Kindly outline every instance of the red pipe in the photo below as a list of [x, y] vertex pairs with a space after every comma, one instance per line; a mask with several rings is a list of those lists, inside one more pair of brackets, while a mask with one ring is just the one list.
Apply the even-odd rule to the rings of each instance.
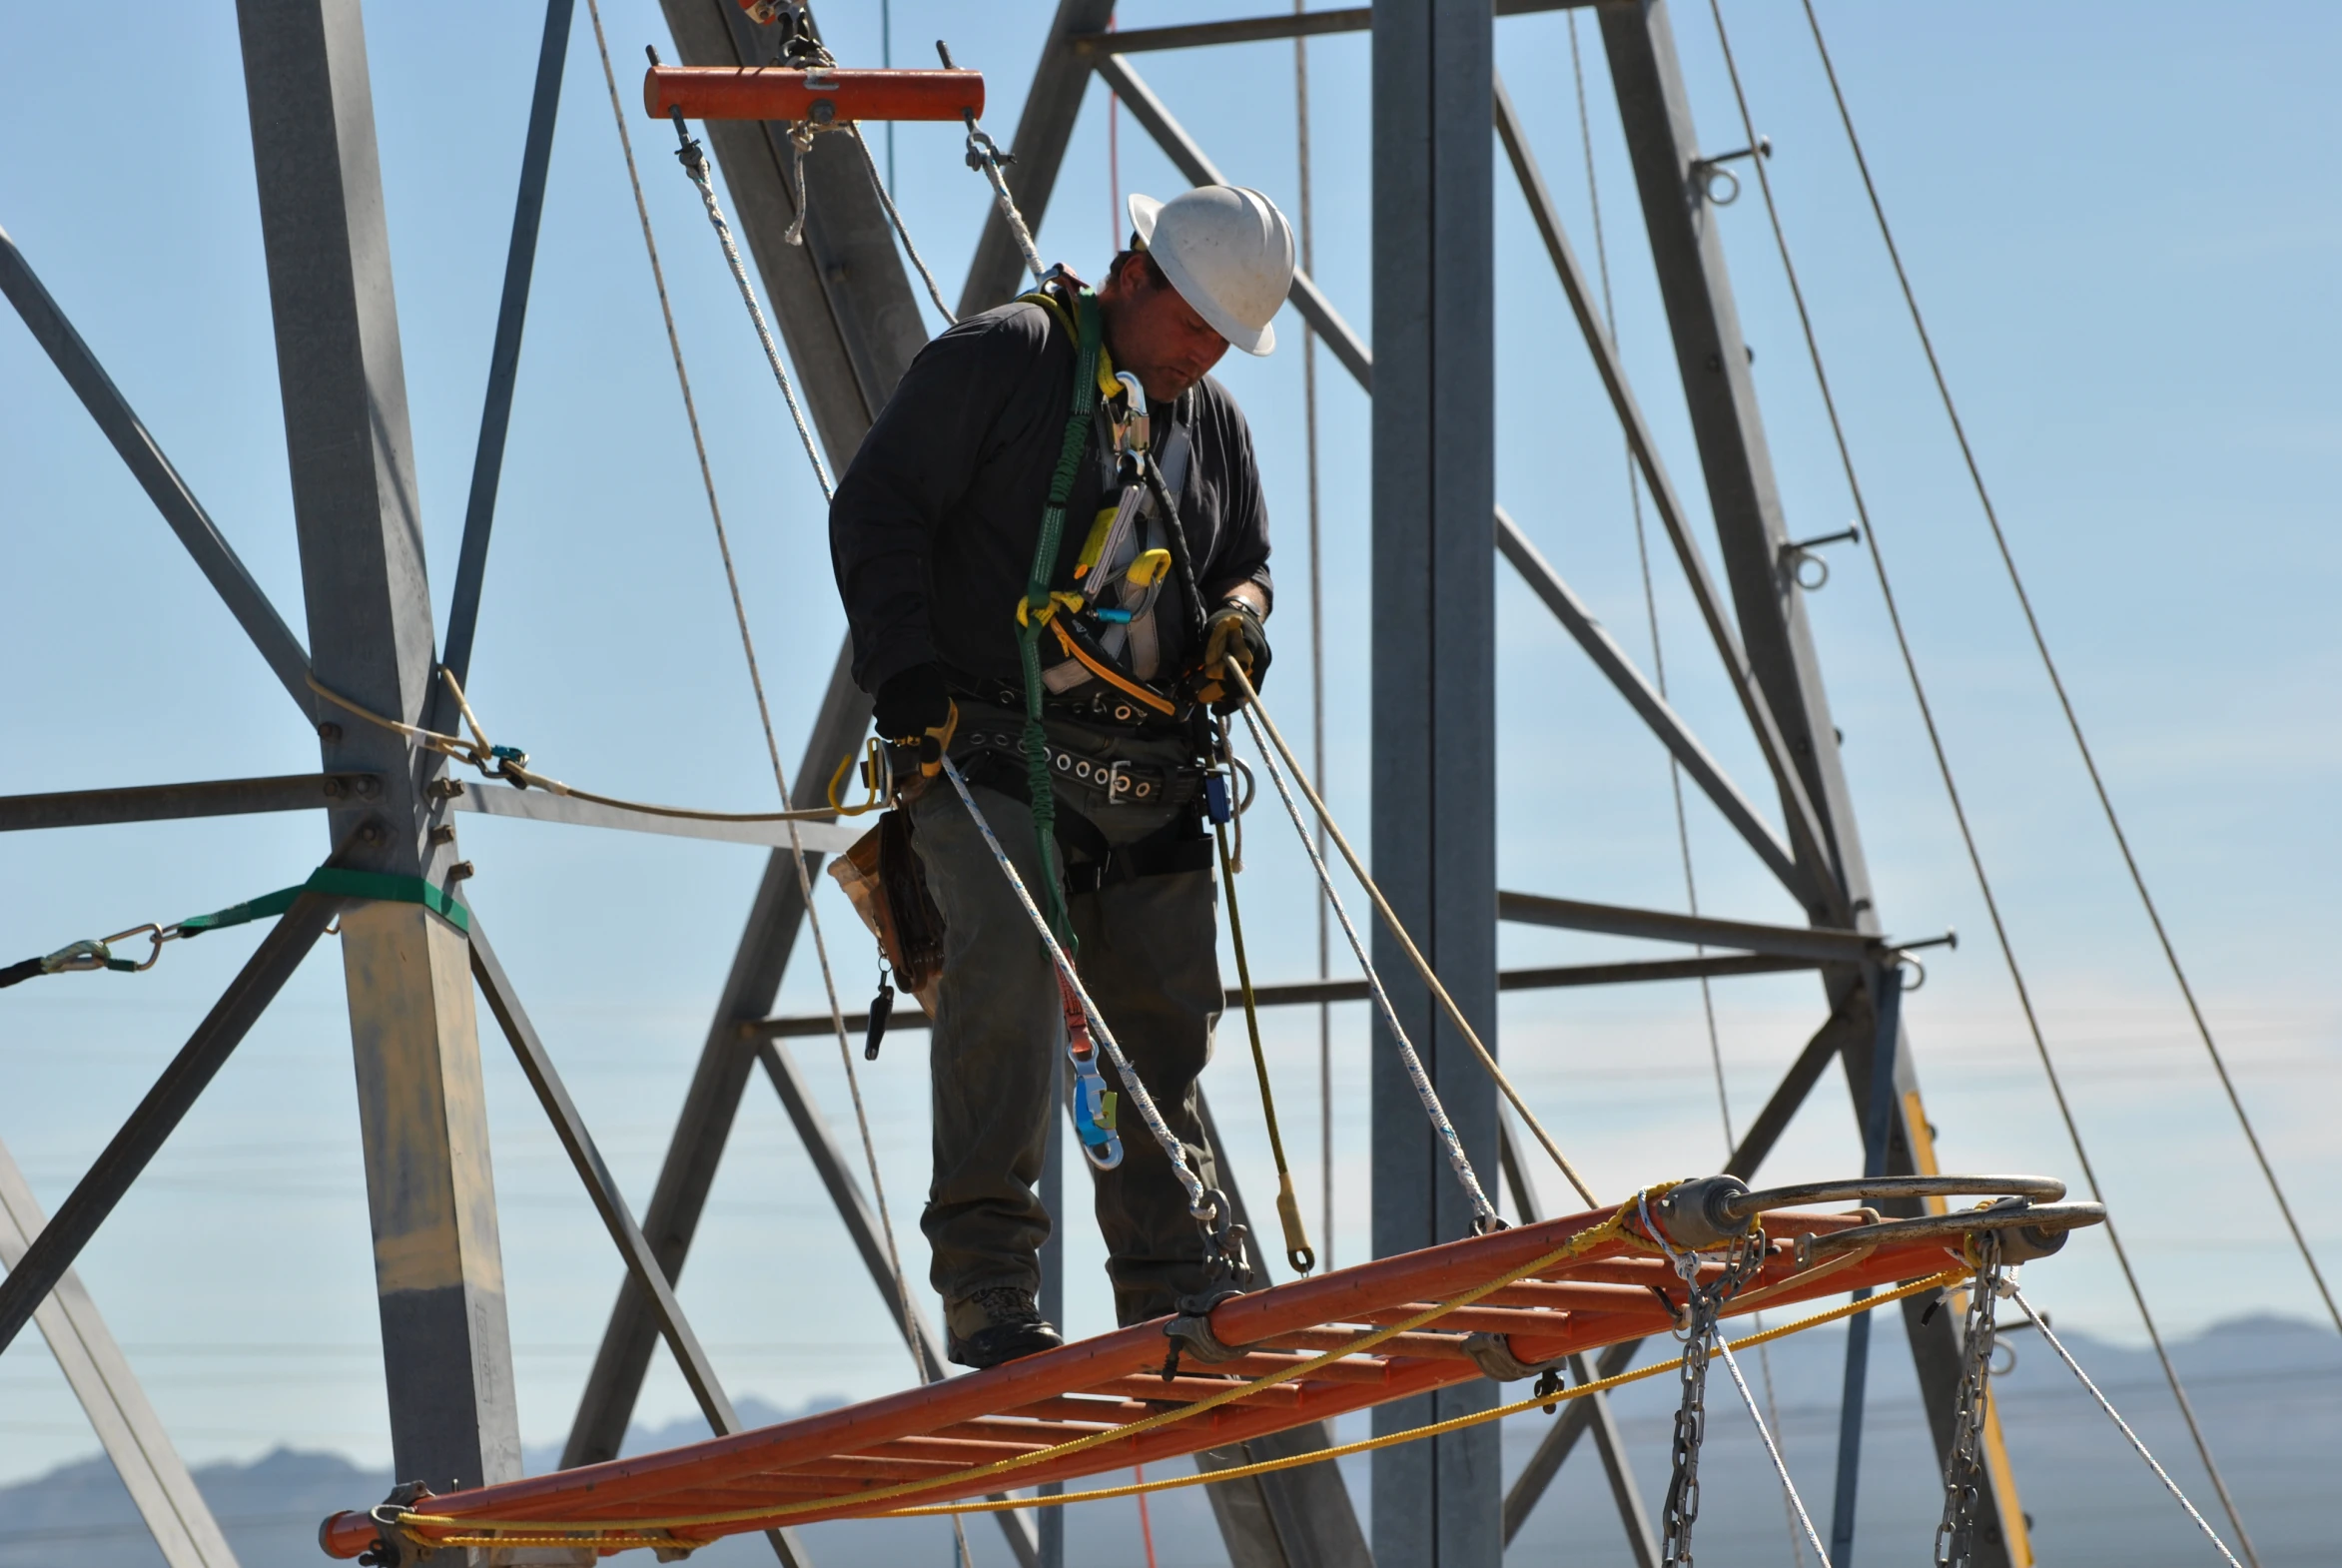
[[981, 116], [986, 102], [983, 73], [966, 70], [850, 70], [806, 71], [782, 68], [684, 67], [650, 66], [644, 78], [644, 107], [653, 118], [666, 119], [677, 108], [688, 119], [838, 123], [863, 120], [960, 121], [965, 113]]

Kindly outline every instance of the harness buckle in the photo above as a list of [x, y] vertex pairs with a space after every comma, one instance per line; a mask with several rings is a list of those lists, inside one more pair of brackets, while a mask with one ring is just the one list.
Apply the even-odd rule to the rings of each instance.
[[1104, 785], [1107, 804], [1111, 806], [1131, 803], [1138, 784], [1130, 772], [1131, 764], [1128, 760], [1119, 760], [1106, 767]]

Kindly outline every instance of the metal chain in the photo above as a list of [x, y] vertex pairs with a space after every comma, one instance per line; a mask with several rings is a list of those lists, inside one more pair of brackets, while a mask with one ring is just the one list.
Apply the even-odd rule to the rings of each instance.
[[1955, 1396], [1951, 1448], [1947, 1459], [1945, 1511], [1936, 1536], [1935, 1561], [1939, 1568], [1969, 1568], [1974, 1556], [1977, 1517], [1984, 1484], [1982, 1438], [1989, 1397], [1990, 1362], [1993, 1350], [1995, 1302], [2003, 1289], [2013, 1289], [2015, 1268], [2002, 1269], [2000, 1240], [1996, 1232], [1984, 1231], [1973, 1239], [1981, 1264], [1971, 1287], [1963, 1334], [1963, 1371]]
[[1704, 1395], [1708, 1357], [1704, 1352], [1713, 1327], [1712, 1315], [1704, 1313], [1696, 1290], [1689, 1311], [1690, 1332], [1685, 1336], [1686, 1347], [1679, 1373], [1683, 1396], [1674, 1421], [1671, 1476], [1663, 1507], [1662, 1563], [1677, 1568], [1692, 1568], [1692, 1531], [1699, 1512], [1698, 1464], [1704, 1437]]
[[1682, 1395], [1672, 1431], [1672, 1472], [1663, 1507], [1662, 1568], [1693, 1568], [1692, 1536], [1699, 1510], [1698, 1466], [1705, 1435], [1705, 1389], [1709, 1365], [1722, 1341], [1718, 1327], [1724, 1304], [1762, 1268], [1767, 1244], [1761, 1229], [1725, 1252], [1723, 1271], [1705, 1288], [1699, 1282], [1703, 1256], [1695, 1251], [1676, 1251], [1650, 1213], [1647, 1193], [1637, 1197], [1644, 1229], [1658, 1242], [1684, 1282], [1687, 1298], [1677, 1336], [1685, 1345], [1679, 1373]]

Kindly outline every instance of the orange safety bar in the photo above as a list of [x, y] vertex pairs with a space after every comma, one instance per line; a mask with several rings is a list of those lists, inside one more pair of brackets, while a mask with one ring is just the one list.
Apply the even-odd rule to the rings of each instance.
[[677, 109], [689, 119], [835, 123], [864, 120], [959, 121], [966, 115], [981, 115], [986, 104], [983, 73], [970, 70], [802, 70], [783, 68], [686, 67], [654, 65], [645, 72], [644, 95], [645, 108], [653, 118], [666, 119]]
[[[968, 1467], [1041, 1450], [1151, 1415], [1169, 1401], [1200, 1400], [1354, 1342], [1365, 1324], [1389, 1324], [1533, 1263], [1616, 1212], [1600, 1210], [1511, 1228], [1227, 1299], [1208, 1315], [1213, 1336], [1243, 1353], [1216, 1365], [1187, 1361], [1173, 1380], [1163, 1378], [1168, 1341], [1158, 1320], [882, 1398], [696, 1444], [534, 1478], [429, 1497], [415, 1511], [456, 1519], [557, 1521], [556, 1530], [626, 1529], [625, 1520], [772, 1507], [787, 1517], [729, 1521], [696, 1537], [883, 1513], [890, 1509], [1151, 1464], [1482, 1377], [1464, 1334], [1499, 1333], [1518, 1362], [1537, 1364], [1670, 1329], [1684, 1287], [1670, 1264], [1614, 1235], [1419, 1328], [1188, 1419], [981, 1480], [963, 1476]], [[1763, 1268], [1724, 1307], [1728, 1315], [1932, 1275], [1956, 1264], [1943, 1239], [1888, 1240], [1800, 1264], [1797, 1238], [1823, 1236], [1872, 1219], [1856, 1213], [1770, 1212], [1761, 1220], [1769, 1245]], [[329, 1555], [348, 1559], [368, 1550], [385, 1530], [365, 1511], [328, 1518], [319, 1537]], [[933, 1478], [939, 1485], [904, 1496], [901, 1483]]]

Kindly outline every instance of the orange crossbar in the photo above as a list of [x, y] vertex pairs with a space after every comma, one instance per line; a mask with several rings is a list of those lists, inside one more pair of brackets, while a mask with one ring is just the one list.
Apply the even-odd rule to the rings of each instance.
[[644, 107], [653, 118], [666, 119], [677, 108], [688, 119], [836, 123], [861, 120], [960, 121], [965, 113], [981, 116], [986, 102], [983, 73], [969, 70], [801, 70], [778, 67], [686, 67], [659, 65], [648, 68], [644, 80]]
[[[949, 1480], [969, 1465], [1055, 1446], [1137, 1418], [1152, 1400], [1191, 1401], [1226, 1391], [1231, 1377], [1254, 1378], [1352, 1341], [1367, 1323], [1392, 1321], [1534, 1262], [1612, 1215], [1606, 1208], [1374, 1261], [1227, 1300], [1211, 1313], [1212, 1332], [1224, 1343], [1250, 1347], [1239, 1360], [1214, 1366], [1184, 1360], [1175, 1383], [1161, 1378], [1168, 1343], [1161, 1319], [920, 1388], [718, 1439], [515, 1482], [430, 1497], [415, 1510], [458, 1520], [539, 1520], [559, 1529], [624, 1528], [626, 1521], [756, 1508], [799, 1508], [785, 1517], [691, 1527], [694, 1538], [858, 1516], [1148, 1464], [1259, 1436], [1480, 1377], [1457, 1329], [1503, 1330], [1515, 1358], [1534, 1364], [1667, 1330], [1682, 1299], [1682, 1283], [1658, 1260], [1612, 1237], [1517, 1284], [1427, 1326], [1186, 1420], [999, 1475]], [[1948, 1266], [1944, 1242], [1912, 1241], [1797, 1266], [1795, 1240], [1865, 1223], [1867, 1213], [1773, 1212], [1762, 1220], [1771, 1251], [1761, 1271], [1725, 1309], [1731, 1314], [1932, 1275]], [[333, 1557], [354, 1557], [372, 1545], [382, 1528], [364, 1511], [327, 1519], [320, 1540]], [[867, 1494], [932, 1473], [934, 1489], [867, 1500]], [[1669, 1289], [1670, 1306], [1650, 1286]]]

